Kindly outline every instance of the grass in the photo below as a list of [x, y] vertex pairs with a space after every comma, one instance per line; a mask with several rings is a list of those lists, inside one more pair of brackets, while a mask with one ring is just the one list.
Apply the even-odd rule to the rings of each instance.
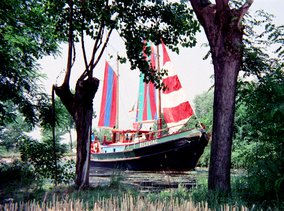
[[[151, 193], [142, 193], [137, 190], [127, 186], [121, 182], [122, 175], [116, 172], [111, 180], [113, 180], [108, 186], [100, 187], [93, 187], [83, 191], [79, 191], [71, 186], [60, 186], [54, 187], [47, 183], [40, 189], [30, 187], [30, 190], [26, 192], [21, 192], [15, 188], [13, 198], [12, 202], [8, 200], [0, 206], [0, 210], [29, 210], [85, 210], [166, 210], [247, 210], [266, 210], [266, 207], [259, 205], [249, 205], [239, 197], [235, 187], [239, 185], [237, 182], [233, 182], [232, 194], [228, 197], [224, 197], [220, 192], [207, 192], [207, 180], [205, 176], [198, 178], [198, 183], [196, 187], [189, 190], [181, 185], [176, 189], [169, 189]], [[272, 210], [282, 210], [283, 206], [274, 206]]]
[[[37, 202], [35, 201], [23, 203], [8, 203], [0, 206], [0, 210], [8, 210], [12, 211], [17, 210], [87, 210], [94, 210], [98, 211], [105, 210], [128, 210], [135, 211], [158, 210], [165, 211], [169, 210], [173, 211], [175, 210], [180, 211], [197, 210], [201, 210], [205, 211], [210, 210], [215, 210], [210, 208], [206, 202], [196, 203], [189, 200], [181, 203], [173, 198], [166, 202], [158, 200], [156, 201], [151, 201], [144, 197], [143, 196], [135, 197], [126, 194], [119, 198], [117, 197], [113, 197], [105, 199], [103, 198], [96, 200], [92, 201], [92, 207], [89, 206], [90, 202], [87, 203], [83, 200], [76, 200], [67, 198], [63, 200], [59, 199], [55, 196], [53, 197], [52, 201], [46, 202]], [[222, 205], [219, 210], [245, 210], [250, 210], [243, 206], [238, 206]]]
[[[4, 175], [2, 170], [0, 177], [0, 210], [25, 210], [26, 206], [34, 210], [44, 210], [48, 209], [59, 210], [63, 209], [68, 210], [72, 209], [77, 210], [194, 210], [247, 210], [251, 209], [256, 210], [265, 210], [269, 207], [274, 210], [284, 210], [284, 203], [278, 200], [274, 203], [263, 202], [256, 204], [246, 199], [247, 190], [245, 189], [246, 183], [241, 175], [232, 174], [232, 190], [230, 196], [225, 196], [220, 192], [208, 192], [207, 187], [207, 175], [202, 171], [196, 174], [197, 184], [195, 188], [189, 189], [181, 185], [176, 189], [167, 189], [156, 192], [145, 193], [136, 188], [129, 186], [123, 182], [125, 175], [120, 171], [114, 171], [107, 186], [92, 187], [83, 191], [79, 191], [69, 185], [63, 185], [55, 187], [48, 180], [40, 181], [35, 181], [29, 171], [20, 164], [14, 163], [10, 172], [6, 164], [0, 166], [3, 169], [7, 168]], [[7, 206], [12, 206], [8, 209]]]

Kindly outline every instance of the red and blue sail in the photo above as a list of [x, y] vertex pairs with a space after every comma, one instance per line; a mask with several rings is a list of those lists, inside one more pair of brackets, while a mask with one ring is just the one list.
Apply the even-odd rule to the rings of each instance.
[[[152, 82], [146, 83], [143, 80], [145, 75], [141, 73], [140, 77], [139, 90], [139, 94], [137, 108], [136, 118], [136, 122], [144, 122], [157, 119], [157, 115], [156, 96], [156, 90], [153, 83]], [[151, 44], [151, 54], [147, 59], [147, 61], [149, 61], [152, 68], [153, 69], [155, 69], [155, 59], [154, 48]], [[150, 47], [150, 43], [147, 43], [148, 47]], [[144, 55], [146, 56], [145, 52]]]
[[98, 125], [100, 127], [115, 127], [117, 123], [116, 124], [117, 118], [117, 105], [118, 95], [117, 91], [118, 77], [117, 75], [107, 61], [106, 61], [105, 65], [104, 78], [103, 90], [102, 95], [102, 99], [101, 103], [99, 120]]

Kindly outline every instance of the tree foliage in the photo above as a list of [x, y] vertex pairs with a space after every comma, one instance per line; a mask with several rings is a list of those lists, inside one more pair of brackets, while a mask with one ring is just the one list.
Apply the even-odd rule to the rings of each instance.
[[[35, 140], [30, 137], [28, 133], [31, 131], [31, 125], [26, 124], [24, 117], [20, 114], [18, 114], [16, 119], [12, 122], [5, 125], [5, 129], [0, 131], [0, 135], [1, 145], [5, 147], [9, 153], [11, 150], [20, 151], [21, 155], [21, 161], [19, 165], [22, 165], [28, 167], [28, 173], [32, 175], [32, 180], [35, 180], [40, 183], [44, 179], [50, 179], [55, 183], [70, 183], [74, 178], [74, 162], [71, 160], [67, 161], [63, 159], [67, 150], [66, 145], [60, 143], [62, 135], [69, 131], [74, 124], [74, 122], [70, 115], [59, 99], [56, 99], [56, 108], [58, 112], [56, 118], [56, 144], [54, 150], [52, 135], [52, 118], [51, 105], [46, 102], [44, 108], [41, 112], [45, 114], [40, 122], [42, 129], [41, 134], [43, 139], [39, 140]], [[20, 177], [22, 173], [25, 174], [25, 168], [20, 168], [24, 171], [20, 173], [17, 165], [12, 164], [11, 168], [4, 174], [17, 173], [16, 177]], [[54, 159], [54, 153], [56, 153], [56, 162]]]
[[49, 179], [56, 184], [61, 183], [65, 183], [69, 184], [74, 178], [74, 164], [72, 160], [63, 160], [64, 153], [67, 151], [67, 146], [59, 143], [59, 139], [57, 136], [56, 147], [56, 152], [57, 162], [54, 162], [54, 148], [52, 138], [50, 135], [47, 139], [47, 136], [44, 141], [40, 142], [36, 140], [26, 139], [22, 140], [20, 144], [21, 160], [26, 163], [32, 166], [36, 179], [40, 180], [45, 179]]
[[[72, 5], [72, 38], [74, 42], [81, 42], [82, 50], [84, 54], [85, 71], [93, 69], [97, 65], [113, 31], [116, 30], [121, 37], [125, 42], [127, 56], [131, 64], [132, 69], [139, 68], [146, 76], [146, 81], [152, 80], [159, 87], [159, 77], [157, 72], [150, 68], [148, 63], [141, 52], [145, 46], [145, 40], [150, 40], [157, 44], [161, 42], [161, 38], [171, 49], [178, 51], [177, 43], [187, 47], [196, 45], [195, 33], [199, 30], [199, 24], [193, 17], [193, 11], [188, 8], [186, 4], [149, 1], [145, 0], [133, 1], [118, 0], [110, 2], [104, 0], [90, 1], [82, 1], [50, 0], [46, 6], [46, 10], [50, 17], [54, 18], [56, 25], [56, 30], [60, 37], [66, 41], [68, 40], [70, 23], [70, 8]], [[93, 51], [89, 57], [85, 53], [85, 37], [89, 37], [94, 40]], [[150, 53], [150, 48], [144, 51]]]
[[[205, 92], [195, 97], [193, 103], [194, 101], [195, 110], [198, 121], [204, 124], [206, 128], [206, 130], [209, 136], [211, 136], [213, 123], [213, 90], [208, 90], [210, 91]], [[210, 160], [210, 156], [211, 140], [208, 145], [205, 149], [199, 161], [199, 165], [203, 167], [208, 167], [209, 165]]]
[[241, 102], [246, 109], [238, 123], [242, 122], [242, 131], [237, 131], [242, 134], [237, 135], [237, 138], [244, 137], [246, 138], [243, 140], [236, 139], [236, 144], [240, 143], [243, 147], [241, 155], [244, 165], [248, 171], [248, 184], [253, 196], [260, 200], [283, 198], [284, 176], [283, 160], [284, 146], [283, 136], [284, 134], [284, 126], [283, 122], [284, 116], [284, 76], [283, 67], [276, 66], [268, 73], [256, 82], [251, 82], [243, 84], [240, 91], [241, 95]]
[[[74, 124], [74, 122], [70, 115], [64, 106], [63, 106], [61, 101], [57, 98], [55, 101], [55, 109], [57, 110], [56, 114], [53, 119], [52, 105], [48, 102], [46, 102], [44, 107], [41, 107], [45, 110], [40, 111], [44, 114], [41, 118], [40, 126], [41, 124], [41, 140], [35, 140], [27, 136], [22, 137], [18, 137], [18, 147], [20, 151], [21, 155], [21, 160], [31, 166], [35, 175], [37, 180], [48, 179], [57, 184], [60, 183], [65, 183], [69, 184], [74, 178], [74, 162], [71, 160], [65, 160], [64, 158], [67, 151], [67, 145], [61, 143], [63, 135], [67, 133], [71, 129]], [[55, 140], [53, 140], [52, 133], [54, 118], [55, 120], [55, 129], [56, 127], [55, 136]]]
[[8, 123], [5, 125], [5, 129], [0, 130], [0, 141], [1, 139], [0, 146], [6, 147], [4, 148], [8, 151], [6, 152], [16, 151], [19, 149], [18, 148], [20, 140], [27, 138], [29, 138], [28, 137], [27, 133], [30, 132], [31, 128], [30, 126], [26, 124], [22, 115], [18, 114], [16, 118], [12, 122]]
[[260, 11], [258, 18], [248, 19], [249, 23], [247, 34], [255, 39], [247, 37], [246, 42], [246, 47], [244, 52], [243, 77], [239, 84], [238, 106], [236, 118], [236, 129], [234, 150], [238, 152], [236, 158], [248, 171], [248, 186], [251, 193], [251, 197], [258, 200], [277, 199], [283, 199], [284, 175], [283, 161], [284, 145], [283, 137], [284, 133], [284, 126], [283, 122], [284, 116], [284, 83], [283, 42], [284, 34], [283, 32], [284, 26], [274, 26], [272, 16]]
[[210, 132], [212, 131], [213, 121], [213, 90], [210, 90], [206, 92], [201, 93], [203, 94], [197, 95], [194, 99], [194, 103], [196, 115], [199, 119], [199, 121], [203, 123], [206, 127], [206, 129], [209, 133]]
[[74, 128], [74, 121], [72, 117], [62, 103], [59, 98], [55, 98], [55, 114], [53, 114], [51, 101], [46, 103], [45, 102], [45, 107], [42, 107], [42, 110], [40, 118], [40, 122], [43, 134], [47, 133], [51, 133], [53, 127], [53, 123], [55, 120], [56, 135], [57, 133], [60, 137], [61, 136], [67, 133], [69, 133], [72, 131], [70, 130]]
[[0, 127], [5, 124], [14, 120], [17, 115], [17, 112], [21, 112], [25, 117], [27, 122], [34, 124], [38, 120], [37, 115], [42, 101], [47, 96], [40, 94], [41, 90], [36, 82], [40, 77], [36, 61], [46, 55], [54, 54], [57, 49], [56, 36], [54, 33], [52, 22], [47, 17], [43, 9], [43, 2], [34, 0], [23, 1], [17, 0], [4, 0], [0, 2], [0, 78]]

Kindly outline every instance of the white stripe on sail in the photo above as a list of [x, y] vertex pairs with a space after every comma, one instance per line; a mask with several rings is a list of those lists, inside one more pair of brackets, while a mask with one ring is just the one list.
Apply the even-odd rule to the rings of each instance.
[[181, 88], [180, 90], [172, 92], [168, 94], [163, 94], [161, 95], [162, 107], [165, 108], [175, 107], [182, 103], [187, 101], [187, 99], [184, 93], [184, 92], [181, 91]]
[[168, 129], [169, 127], [169, 132], [170, 134], [175, 132], [179, 130], [188, 120], [189, 118], [185, 119], [184, 119], [178, 122], [172, 123], [167, 123]]
[[166, 62], [163, 66], [162, 69], [167, 70], [167, 74], [169, 75], [165, 76], [165, 78], [168, 77], [176, 75], [176, 71], [174, 66], [173, 65], [171, 61]]

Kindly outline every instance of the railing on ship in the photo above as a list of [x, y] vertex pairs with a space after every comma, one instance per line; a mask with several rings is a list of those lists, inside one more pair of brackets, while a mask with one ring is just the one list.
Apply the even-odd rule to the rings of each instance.
[[[158, 130], [147, 132], [149, 133], [144, 133], [146, 137], [144, 138], [146, 139], [142, 141], [148, 140], [151, 140], [165, 136], [171, 135], [177, 133], [186, 131], [196, 129], [194, 128], [183, 128], [181, 127], [186, 125], [184, 124], [177, 124], [179, 125], [175, 125], [170, 127], [164, 128]], [[169, 132], [171, 129], [176, 128], [179, 127], [179, 129], [174, 132], [170, 133]], [[139, 133], [139, 131], [136, 132]]]
[[[103, 145], [106, 145], [119, 142], [127, 143], [140, 142], [150, 141], [155, 139], [171, 135], [178, 133], [195, 129], [197, 126], [197, 124], [195, 128], [189, 128], [183, 127], [181, 126], [186, 126], [186, 124], [179, 124], [173, 126], [156, 130], [145, 131], [145, 130], [129, 131], [129, 134], [133, 134], [129, 136], [128, 135], [126, 130], [126, 133], [121, 133], [121, 131], [117, 129], [117, 132], [113, 132], [112, 140], [111, 141], [107, 141], [105, 136], [103, 141], [102, 142]], [[171, 129], [179, 127], [175, 132], [168, 132], [172, 130]], [[200, 127], [204, 129], [204, 128], [200, 123]], [[122, 134], [125, 137], [121, 137]]]

